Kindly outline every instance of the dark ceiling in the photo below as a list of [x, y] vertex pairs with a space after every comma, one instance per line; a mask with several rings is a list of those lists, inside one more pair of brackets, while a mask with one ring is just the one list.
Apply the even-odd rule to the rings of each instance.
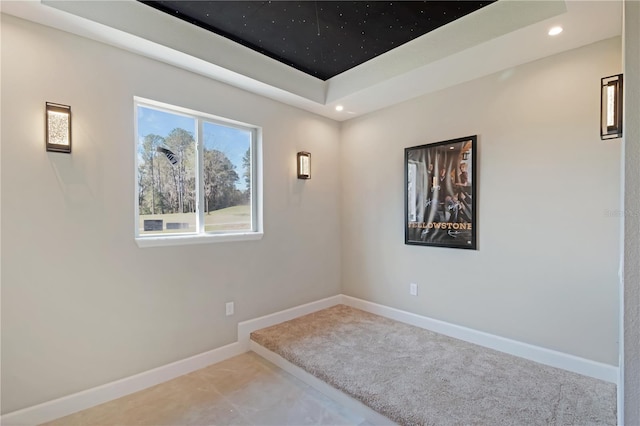
[[152, 1], [139, 0], [147, 5], [225, 37], [315, 77], [326, 80], [416, 38], [492, 3], [493, 1], [305, 1]]

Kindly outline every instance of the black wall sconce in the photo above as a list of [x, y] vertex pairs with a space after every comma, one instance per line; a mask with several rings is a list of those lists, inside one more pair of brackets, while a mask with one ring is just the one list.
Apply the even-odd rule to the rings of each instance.
[[622, 129], [623, 105], [623, 75], [619, 74], [614, 76], [606, 77], [601, 79], [601, 139], [604, 140], [622, 137], [623, 127]]
[[71, 110], [70, 106], [46, 102], [46, 151], [67, 153], [71, 153]]
[[311, 171], [311, 154], [307, 152], [297, 152], [297, 175], [298, 179], [311, 179], [310, 169]]

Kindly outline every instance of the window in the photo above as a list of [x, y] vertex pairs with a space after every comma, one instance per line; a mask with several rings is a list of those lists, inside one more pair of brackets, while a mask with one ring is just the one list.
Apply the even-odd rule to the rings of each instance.
[[262, 237], [259, 203], [259, 128], [187, 109], [135, 98], [136, 132], [136, 241], [140, 247], [206, 242], [257, 239]]

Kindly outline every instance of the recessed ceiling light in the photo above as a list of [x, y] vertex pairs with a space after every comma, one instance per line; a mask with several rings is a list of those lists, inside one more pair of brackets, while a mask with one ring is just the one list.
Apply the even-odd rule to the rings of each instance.
[[339, 112], [342, 111], [343, 111], [344, 107], [341, 105], [337, 105], [335, 108], [335, 110]]
[[554, 36], [560, 34], [563, 30], [563, 28], [559, 26], [557, 26], [552, 28], [551, 28], [548, 33], [550, 36]]

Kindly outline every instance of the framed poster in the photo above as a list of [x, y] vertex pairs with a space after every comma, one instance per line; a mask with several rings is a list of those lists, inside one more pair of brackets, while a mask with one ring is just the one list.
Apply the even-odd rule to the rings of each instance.
[[405, 244], [471, 249], [476, 249], [476, 209], [477, 201], [476, 178], [477, 135], [413, 147], [405, 148]]

